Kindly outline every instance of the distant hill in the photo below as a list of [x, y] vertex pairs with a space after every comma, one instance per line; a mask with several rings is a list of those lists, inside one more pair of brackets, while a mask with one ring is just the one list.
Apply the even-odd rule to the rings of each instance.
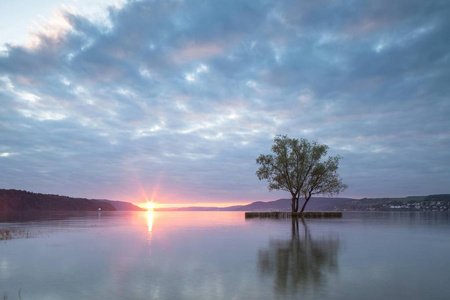
[[[273, 201], [265, 202], [260, 201], [254, 202], [250, 204], [241, 206], [235, 206], [223, 208], [220, 210], [231, 211], [291, 211], [291, 199], [281, 199]], [[350, 202], [354, 200], [350, 198], [337, 198], [317, 197], [313, 197], [308, 203], [304, 211], [335, 211], [339, 205], [343, 205]], [[299, 204], [300, 206], [304, 203], [300, 198]]]
[[[103, 211], [141, 211], [144, 209], [127, 202], [98, 199], [73, 198], [65, 196], [43, 194], [11, 189], [0, 189], [0, 212], [23, 211], [97, 211], [99, 207]], [[439, 194], [441, 195], [415, 196], [396, 198], [365, 198], [361, 199], [343, 198], [315, 197], [311, 199], [306, 207], [306, 211], [396, 211], [400, 210], [417, 211], [450, 211], [450, 194]], [[191, 207], [169, 208], [158, 208], [157, 211], [275, 211], [291, 211], [291, 199], [280, 199], [278, 200], [265, 202], [259, 201], [251, 203], [247, 205], [241, 205], [226, 207]], [[300, 200], [300, 206], [304, 203]]]
[[[280, 199], [278, 200], [265, 202], [261, 201], [254, 202], [247, 205], [242, 205], [226, 207], [193, 207], [171, 208], [162, 208], [156, 210], [177, 211], [291, 211], [291, 199]], [[306, 207], [305, 211], [335, 211], [338, 207], [354, 201], [356, 199], [346, 198], [336, 198], [316, 197], [311, 199]], [[300, 205], [304, 203], [301, 201]]]
[[128, 202], [120, 201], [116, 201], [104, 199], [95, 199], [95, 200], [107, 203], [109, 203], [118, 211], [143, 211], [145, 210], [141, 208]]
[[425, 197], [424, 201], [441, 201], [450, 202], [450, 194], [438, 194], [436, 195], [432, 195]]
[[35, 193], [20, 190], [8, 189], [0, 189], [0, 212], [25, 211], [98, 211], [99, 207], [103, 211], [116, 211], [116, 208], [110, 203], [82, 198], [73, 198], [65, 196]]
[[[390, 211], [403, 210], [426, 211], [430, 210], [435, 211], [446, 211], [450, 209], [450, 194], [442, 194], [440, 195], [418, 196], [413, 196], [398, 198], [365, 198], [361, 199], [345, 198], [317, 197], [311, 198], [304, 211]], [[278, 200], [265, 202], [259, 201], [251, 203], [247, 205], [242, 205], [226, 207], [193, 207], [171, 208], [162, 208], [156, 210], [183, 211], [291, 211], [291, 199], [280, 199]], [[300, 200], [300, 206], [304, 203]]]

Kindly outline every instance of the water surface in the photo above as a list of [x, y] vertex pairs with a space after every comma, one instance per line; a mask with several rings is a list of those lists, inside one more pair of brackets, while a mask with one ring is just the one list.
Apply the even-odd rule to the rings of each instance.
[[450, 261], [450, 216], [446, 213], [345, 213], [340, 219], [309, 219], [294, 221], [287, 219], [245, 219], [243, 212], [103, 212], [95, 213], [20, 215], [0, 216], [0, 227], [28, 233], [14, 239], [0, 242], [0, 295], [13, 299], [27, 299], [428, 299], [450, 299], [449, 279]]

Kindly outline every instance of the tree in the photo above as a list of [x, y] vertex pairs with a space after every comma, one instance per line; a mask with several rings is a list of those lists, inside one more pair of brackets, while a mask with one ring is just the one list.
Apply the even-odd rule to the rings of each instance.
[[274, 142], [271, 149], [273, 154], [265, 155], [262, 154], [255, 160], [260, 166], [256, 173], [260, 180], [268, 180], [268, 190], [282, 190], [290, 192], [292, 201], [292, 212], [298, 212], [299, 204], [299, 197], [303, 196], [305, 200], [301, 210], [303, 212], [312, 195], [320, 194], [332, 196], [346, 189], [347, 185], [343, 184], [337, 172], [340, 156], [330, 156], [325, 159], [329, 146], [325, 145], [320, 145], [316, 141], [310, 142], [302, 137], [300, 140], [288, 138], [287, 135], [279, 135], [274, 138]]
[[273, 298], [302, 298], [312, 294], [310, 293], [322, 290], [326, 287], [328, 278], [339, 271], [338, 264], [338, 256], [340, 248], [340, 241], [336, 237], [319, 235], [315, 235], [309, 229], [303, 218], [300, 227], [298, 218], [292, 218], [292, 235], [290, 239], [271, 239], [267, 248], [261, 248], [258, 252], [258, 265], [261, 276], [272, 276], [274, 283], [275, 292], [278, 297]]

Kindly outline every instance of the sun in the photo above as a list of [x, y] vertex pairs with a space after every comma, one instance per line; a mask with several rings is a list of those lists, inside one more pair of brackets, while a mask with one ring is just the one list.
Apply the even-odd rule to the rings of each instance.
[[154, 202], [146, 202], [145, 207], [147, 210], [151, 210], [155, 209], [156, 205]]

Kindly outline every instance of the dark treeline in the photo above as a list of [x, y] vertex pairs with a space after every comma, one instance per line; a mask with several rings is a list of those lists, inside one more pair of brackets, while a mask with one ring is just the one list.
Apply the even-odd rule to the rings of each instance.
[[83, 198], [73, 198], [65, 196], [46, 194], [34, 193], [26, 191], [10, 189], [0, 189], [0, 212], [27, 211], [97, 211], [100, 207], [102, 211], [116, 211], [115, 207], [109, 203], [96, 200], [91, 200]]

